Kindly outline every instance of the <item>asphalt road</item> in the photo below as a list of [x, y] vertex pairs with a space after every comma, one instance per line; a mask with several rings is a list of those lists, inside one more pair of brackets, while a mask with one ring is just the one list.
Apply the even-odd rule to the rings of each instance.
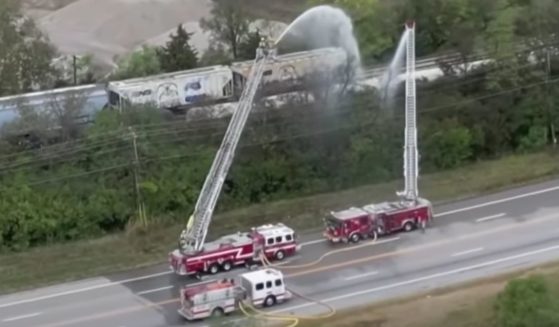
[[[290, 266], [303, 265], [329, 253], [320, 263], [305, 267], [283, 268], [290, 289], [309, 297], [319, 299], [339, 309], [429, 290], [459, 282], [559, 259], [559, 180], [558, 180], [437, 207], [434, 225], [424, 233], [417, 231], [380, 238], [375, 244], [362, 243], [354, 247], [330, 245], [322, 241], [319, 234], [302, 236], [303, 248], [300, 254], [284, 264]], [[115, 276], [99, 278], [0, 297], [0, 327], [20, 327], [39, 326], [43, 327], [80, 326], [136, 327], [185, 326], [186, 322], [178, 316], [178, 286], [196, 281], [173, 276], [163, 265]], [[271, 311], [303, 315], [324, 313], [328, 309], [298, 298], [276, 307]], [[192, 326], [206, 326], [202, 323], [187, 323]], [[236, 269], [232, 274], [242, 273], [246, 269]], [[229, 319], [242, 319], [242, 316], [233, 316]]]

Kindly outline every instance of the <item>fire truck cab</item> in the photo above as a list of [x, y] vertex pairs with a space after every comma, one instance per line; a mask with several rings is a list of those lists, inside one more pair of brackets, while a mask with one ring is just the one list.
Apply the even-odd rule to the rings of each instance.
[[361, 208], [352, 207], [348, 209], [336, 212], [332, 211], [324, 220], [326, 227], [324, 234], [326, 238], [335, 243], [342, 242], [347, 243], [349, 240], [355, 243], [366, 237], [375, 237], [376, 227], [374, 220], [372, 220], [369, 213]]
[[401, 201], [372, 204], [367, 205], [362, 208], [351, 208], [346, 210], [335, 212], [331, 212], [325, 219], [326, 230], [323, 234], [325, 238], [335, 243], [340, 242], [358, 242], [362, 239], [379, 235], [385, 235], [399, 231], [411, 231], [418, 227], [425, 228], [431, 220], [433, 216], [431, 203], [427, 200], [420, 198], [415, 202], [407, 202]]
[[295, 252], [300, 250], [301, 246], [297, 244], [297, 237], [293, 229], [281, 223], [269, 224], [260, 226], [252, 229], [250, 234], [255, 244], [255, 259], [259, 261], [259, 252], [263, 251], [268, 259], [281, 261], [287, 256], [295, 254]]
[[187, 320], [195, 320], [226, 315], [237, 310], [241, 301], [255, 307], [268, 307], [285, 301], [291, 298], [291, 294], [285, 287], [283, 274], [279, 270], [268, 268], [266, 269], [245, 273], [240, 276], [240, 285], [236, 284], [234, 279], [213, 280], [183, 287], [180, 292], [181, 307], [177, 312]]
[[255, 306], [259, 306], [268, 307], [283, 302], [291, 297], [291, 293], [286, 288], [284, 284], [284, 278], [281, 271], [274, 269], [264, 269], [246, 273], [241, 276], [241, 285], [245, 293], [245, 299]]

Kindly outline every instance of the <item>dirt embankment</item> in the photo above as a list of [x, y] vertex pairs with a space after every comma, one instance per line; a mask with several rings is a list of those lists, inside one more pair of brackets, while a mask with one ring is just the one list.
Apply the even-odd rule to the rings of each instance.
[[[198, 20], [209, 16], [212, 5], [212, 0], [22, 0], [25, 13], [35, 19], [39, 28], [46, 33], [62, 54], [92, 54], [96, 63], [108, 68], [114, 66], [115, 57], [123, 55], [139, 47], [143, 44], [160, 45], [164, 44], [169, 34], [181, 23], [190, 32], [194, 32], [191, 43], [200, 52], [204, 52], [208, 45], [209, 35], [200, 29]], [[277, 3], [266, 0], [241, 0], [247, 11], [253, 17], [289, 22], [300, 13], [303, 2], [299, 0], [286, 0]]]
[[202, 18], [208, 16], [211, 8], [211, 0], [25, 0], [24, 7], [27, 14], [35, 19], [39, 28], [48, 35], [51, 40], [63, 54], [91, 54], [101, 63], [108, 65], [113, 65], [114, 57], [129, 52], [147, 40], [158, 36], [174, 28], [181, 23], [190, 22], [196, 23]]

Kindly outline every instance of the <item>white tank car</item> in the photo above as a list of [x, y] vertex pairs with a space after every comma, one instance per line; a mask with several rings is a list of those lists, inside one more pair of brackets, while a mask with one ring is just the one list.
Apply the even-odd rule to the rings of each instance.
[[159, 108], [175, 110], [217, 103], [231, 100], [233, 96], [233, 77], [231, 69], [226, 66], [213, 66], [201, 68], [126, 80], [109, 82], [107, 86], [107, 91], [109, 99], [109, 105], [114, 108], [119, 108], [128, 104], [153, 104]]
[[37, 112], [47, 113], [53, 109], [60, 110], [69, 107], [73, 109], [77, 105], [81, 105], [79, 112], [74, 112], [76, 121], [80, 123], [87, 123], [93, 115], [103, 107], [106, 103], [106, 93], [102, 84], [88, 84], [90, 85], [73, 86], [55, 89], [8, 96], [0, 97], [0, 127], [20, 117], [20, 109], [25, 107]]
[[[322, 74], [335, 73], [345, 68], [348, 63], [346, 52], [340, 48], [321, 48], [308, 51], [297, 52], [280, 55], [268, 62], [263, 75], [262, 86], [265, 95], [273, 95], [303, 90], [304, 86], [304, 78], [318, 73]], [[251, 61], [231, 63], [231, 69], [233, 70], [235, 89], [235, 95], [239, 96], [245, 83], [253, 62]], [[341, 77], [340, 74], [332, 74], [328, 77]]]

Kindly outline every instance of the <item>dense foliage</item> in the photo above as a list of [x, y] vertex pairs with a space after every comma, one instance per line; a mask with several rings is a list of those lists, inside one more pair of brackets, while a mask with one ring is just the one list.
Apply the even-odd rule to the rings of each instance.
[[495, 305], [496, 322], [498, 327], [551, 327], [559, 325], [559, 303], [554, 296], [554, 293], [545, 279], [539, 276], [531, 276], [531, 277], [513, 280], [508, 283], [504, 291], [499, 294], [496, 300]]
[[39, 88], [52, 86], [57, 78], [56, 73], [50, 62], [55, 57], [55, 50], [45, 37], [36, 27], [32, 20], [22, 16], [19, 1], [15, 0], [2, 0], [0, 4], [0, 96], [24, 92]]
[[[150, 108], [132, 108], [123, 112], [105, 111], [98, 114], [92, 127], [85, 129], [72, 122], [81, 100], [77, 98], [58, 105], [50, 112], [26, 111], [21, 120], [2, 128], [0, 151], [0, 251], [20, 250], [38, 245], [93, 237], [125, 229], [128, 225], [143, 221], [144, 213], [149, 223], [170, 223], [184, 220], [191, 212], [199, 190], [227, 125], [227, 119], [203, 119], [192, 121], [167, 117]], [[525, 28], [527, 17], [543, 17], [555, 9], [545, 10], [545, 1], [496, 1], [489, 7], [487, 1], [465, 0], [444, 1], [432, 0], [413, 1], [337, 0], [355, 15], [357, 34], [367, 60], [376, 61], [393, 51], [405, 12], [402, 5], [430, 12], [418, 16], [418, 51], [425, 54], [450, 49], [460, 50], [461, 60], [441, 61], [445, 76], [435, 81], [418, 83], [418, 99], [422, 174], [516, 151], [536, 151], [553, 142], [558, 121], [557, 104], [559, 97], [557, 55], [555, 51], [520, 51], [513, 47], [518, 40], [533, 47], [554, 29], [553, 20], [542, 19], [540, 29]], [[398, 178], [402, 173], [403, 93], [399, 94], [393, 107], [383, 106], [373, 89], [357, 94], [349, 93], [311, 103], [293, 101], [280, 110], [255, 111], [242, 138], [242, 144], [218, 205], [218, 210], [339, 189]], [[473, 68], [461, 64], [481, 49], [487, 55], [501, 60]], [[148, 68], [162, 69], [153, 50], [149, 57], [131, 61], [128, 66], [144, 73], [143, 60], [149, 63]], [[458, 30], [451, 33], [442, 27], [449, 24]], [[255, 44], [257, 36], [249, 38]], [[245, 51], [239, 46], [239, 55]]]
[[132, 78], [149, 76], [165, 72], [171, 72], [192, 69], [198, 66], [198, 52], [190, 45], [190, 39], [193, 34], [188, 32], [182, 25], [178, 25], [176, 33], [171, 33], [169, 41], [166, 42], [165, 46], [155, 47], [144, 45], [140, 49], [126, 55], [118, 60], [117, 66], [117, 70], [112, 74], [111, 79], [118, 80]]

